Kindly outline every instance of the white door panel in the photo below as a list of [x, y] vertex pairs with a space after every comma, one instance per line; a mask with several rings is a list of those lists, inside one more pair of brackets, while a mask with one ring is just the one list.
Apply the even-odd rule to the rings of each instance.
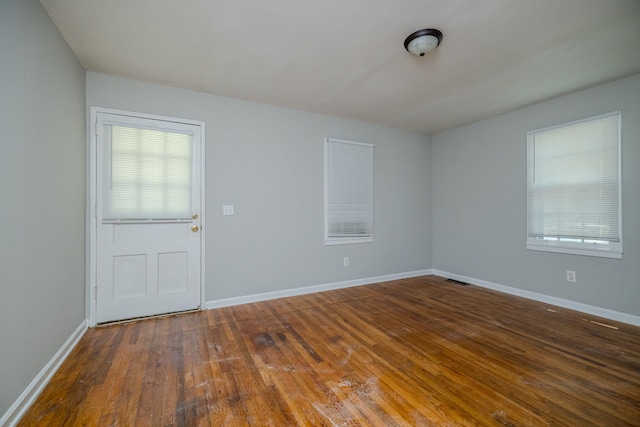
[[129, 254], [127, 255], [113, 256], [112, 262], [113, 274], [112, 280], [113, 286], [113, 299], [117, 301], [135, 298], [144, 297], [147, 293], [146, 287], [147, 283], [147, 254]]
[[[96, 215], [96, 321], [100, 323], [198, 308], [201, 301], [201, 269], [200, 263], [201, 239], [199, 211], [201, 202], [200, 185], [200, 160], [201, 132], [199, 126], [147, 119], [141, 120], [127, 116], [98, 113], [97, 127], [96, 198], [98, 203]], [[192, 164], [188, 179], [180, 181], [180, 174], [169, 170], [174, 159], [170, 157], [173, 150], [170, 136], [177, 133], [192, 136], [190, 159]], [[144, 135], [118, 146], [121, 151], [116, 151], [115, 135], [127, 127], [154, 131], [156, 136], [169, 135], [168, 142], [147, 143]], [[179, 204], [190, 198], [191, 209], [183, 204], [181, 214], [174, 220], [163, 215], [162, 209], [167, 205], [168, 217], [176, 212], [169, 197], [164, 201], [164, 194], [177, 191], [190, 192], [182, 197], [178, 195]], [[139, 207], [133, 194], [141, 193], [145, 186], [156, 185], [155, 192], [140, 195]], [[110, 192], [110, 207], [106, 218], [101, 205], [106, 192]], [[124, 219], [115, 216], [122, 203], [129, 203]], [[153, 205], [153, 217], [145, 219], [144, 203]], [[119, 164], [117, 159], [127, 156], [135, 158]], [[128, 198], [121, 203], [117, 194], [125, 194]], [[129, 184], [130, 175], [139, 181]], [[135, 156], [129, 156], [129, 151], [135, 151]], [[184, 148], [179, 155], [184, 157]], [[133, 173], [126, 171], [129, 166]]]

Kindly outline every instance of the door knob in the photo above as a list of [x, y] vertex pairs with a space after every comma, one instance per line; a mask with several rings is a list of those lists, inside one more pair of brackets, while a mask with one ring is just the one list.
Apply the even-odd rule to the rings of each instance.
[[192, 232], [197, 232], [199, 229], [198, 225], [193, 225], [191, 228]]

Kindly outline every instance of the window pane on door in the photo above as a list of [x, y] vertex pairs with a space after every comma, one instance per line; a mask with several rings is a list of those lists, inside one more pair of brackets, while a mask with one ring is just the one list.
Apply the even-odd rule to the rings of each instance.
[[191, 218], [192, 153], [193, 141], [192, 134], [107, 124], [103, 127], [104, 135], [104, 167], [102, 215], [104, 222], [139, 221], [149, 221], [160, 220], [164, 221], [187, 220]]

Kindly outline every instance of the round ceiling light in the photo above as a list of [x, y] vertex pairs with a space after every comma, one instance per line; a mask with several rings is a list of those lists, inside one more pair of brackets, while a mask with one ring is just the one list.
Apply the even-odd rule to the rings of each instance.
[[442, 32], [436, 29], [423, 29], [413, 33], [406, 38], [404, 45], [407, 51], [416, 56], [420, 57], [425, 55], [436, 48], [440, 43], [443, 37]]

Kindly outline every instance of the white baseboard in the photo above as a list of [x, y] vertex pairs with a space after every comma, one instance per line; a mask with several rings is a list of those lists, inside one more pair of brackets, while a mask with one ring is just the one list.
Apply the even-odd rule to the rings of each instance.
[[468, 283], [482, 287], [513, 295], [577, 311], [612, 320], [637, 326], [640, 326], [640, 316], [638, 316], [581, 303], [534, 292], [511, 287], [448, 272], [437, 270], [433, 270], [433, 274], [439, 276]]
[[85, 319], [77, 328], [52, 358], [38, 374], [13, 404], [0, 419], [0, 426], [12, 427], [16, 425], [36, 399], [51, 379], [54, 374], [66, 359], [70, 353], [87, 331], [87, 322]]
[[319, 285], [256, 294], [215, 300], [205, 302], [204, 309], [211, 309], [263, 301], [286, 297], [295, 296], [319, 292], [358, 286], [400, 279], [416, 277], [433, 274], [433, 270], [429, 269], [388, 275], [365, 278]]

